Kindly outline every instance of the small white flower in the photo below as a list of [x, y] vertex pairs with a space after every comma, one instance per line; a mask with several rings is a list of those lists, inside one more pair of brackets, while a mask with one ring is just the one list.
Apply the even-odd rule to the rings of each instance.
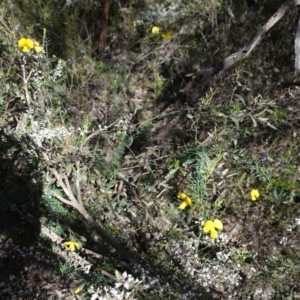
[[119, 283], [115, 283], [115, 287], [118, 288], [122, 286], [124, 284], [121, 282], [117, 282]]
[[11, 281], [15, 279], [15, 276], [14, 275], [10, 275], [9, 277], [9, 281], [10, 279]]
[[130, 286], [128, 282], [125, 282], [123, 286], [128, 290], [130, 289]]
[[134, 277], [131, 276], [133, 275], [127, 274], [127, 272], [124, 272], [122, 275], [122, 276], [125, 280], [127, 277], [127, 280]]

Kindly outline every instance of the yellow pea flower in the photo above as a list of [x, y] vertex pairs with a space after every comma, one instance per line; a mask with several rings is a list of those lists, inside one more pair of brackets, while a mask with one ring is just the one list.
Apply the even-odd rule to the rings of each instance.
[[177, 196], [179, 199], [184, 200], [187, 196], [185, 193], [181, 192], [179, 192]]
[[38, 53], [42, 51], [43, 51], [43, 47], [41, 47], [39, 43], [37, 41], [33, 41], [34, 47], [35, 52]]
[[213, 220], [215, 221], [210, 220], [206, 221], [203, 228], [204, 233], [210, 233], [210, 237], [213, 239], [217, 238], [218, 236], [217, 230], [215, 229], [222, 230], [223, 230], [223, 225], [221, 221], [217, 219]]
[[164, 33], [161, 34], [163, 35], [161, 35], [164, 40], [170, 39], [172, 37], [173, 33], [172, 29], [171, 31], [168, 31]]
[[21, 38], [20, 38], [18, 42], [18, 47], [22, 49], [22, 52], [27, 53], [32, 49], [34, 48], [34, 50], [38, 53], [42, 51], [43, 49], [43, 47], [40, 47], [39, 43], [36, 41], [29, 38], [23, 38], [25, 37]]
[[43, 47], [36, 47], [38, 46], [34, 47], [35, 51], [35, 52], [39, 53], [39, 52], [43, 51]]
[[21, 48], [24, 53], [26, 53], [30, 51], [34, 46], [33, 40], [29, 39], [31, 38], [26, 38], [22, 37], [24, 38], [20, 38], [18, 42], [18, 47]]
[[159, 34], [160, 32], [160, 28], [156, 26], [153, 26], [151, 31], [153, 35], [154, 34]]
[[76, 251], [74, 250], [79, 250], [80, 248], [80, 244], [74, 241], [67, 241], [69, 242], [65, 242], [64, 245], [72, 252]]
[[251, 199], [252, 201], [256, 201], [259, 197], [260, 195], [258, 190], [256, 189], [252, 189], [250, 195], [251, 195]]
[[219, 230], [223, 230], [223, 224], [219, 219], [215, 219], [213, 223], [214, 223], [214, 227]]
[[218, 236], [218, 234], [216, 230], [214, 229], [216, 228], [212, 228], [210, 231], [210, 236], [212, 239], [216, 239]]
[[177, 196], [180, 199], [184, 201], [180, 204], [179, 209], [183, 210], [184, 208], [185, 210], [186, 206], [188, 206], [192, 207], [192, 201], [185, 193], [179, 192]]

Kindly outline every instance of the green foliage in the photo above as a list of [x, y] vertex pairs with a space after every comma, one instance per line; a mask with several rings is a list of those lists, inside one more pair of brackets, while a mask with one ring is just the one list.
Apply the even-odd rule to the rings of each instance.
[[[195, 205], [199, 207], [200, 213], [202, 220], [209, 219], [212, 213], [210, 211], [210, 201], [213, 196], [213, 185], [212, 187], [213, 179], [213, 173], [215, 172], [219, 162], [220, 162], [222, 156], [221, 149], [213, 150], [208, 153], [208, 149], [202, 148], [202, 149], [195, 146], [187, 146], [179, 153], [179, 157], [182, 164], [185, 168], [189, 168], [188, 175], [190, 181], [190, 185], [184, 188], [184, 192], [186, 190], [190, 192], [191, 197], [195, 203]], [[216, 157], [211, 159], [209, 155], [210, 153]]]
[[[85, 285], [76, 296], [80, 299], [115, 299], [117, 294], [121, 299], [248, 299], [296, 298], [298, 292], [299, 262], [299, 137], [297, 131], [299, 116], [299, 99], [297, 90], [282, 91], [272, 88], [280, 74], [274, 69], [285, 63], [281, 73], [288, 67], [286, 63], [289, 49], [278, 45], [287, 45], [291, 35], [270, 34], [265, 45], [250, 57], [212, 81], [206, 91], [198, 86], [198, 71], [246, 44], [255, 33], [255, 24], [263, 24], [269, 16], [268, 8], [277, 6], [257, 1], [252, 7], [247, 0], [234, 3], [227, 1], [131, 1], [127, 4], [111, 0], [106, 52], [96, 55], [102, 4], [96, 1], [16, 1], [6, 1], [0, 12], [1, 34], [0, 95], [0, 207], [3, 213], [0, 219], [0, 265], [5, 271], [0, 274], [0, 294], [3, 299], [33, 299], [41, 289], [40, 299], [56, 299], [55, 291], [62, 291], [67, 281], [70, 293], [62, 297], [73, 297], [79, 286]], [[203, 231], [204, 222], [220, 218], [225, 227], [214, 240]], [[128, 252], [133, 262], [122, 259], [122, 249], [111, 245], [92, 225], [91, 218]], [[45, 50], [24, 52], [17, 46], [19, 38], [24, 36], [36, 40]], [[158, 26], [162, 33], [174, 31], [170, 39], [150, 33], [153, 26]], [[68, 240], [79, 244], [81, 249], [72, 252], [63, 244]], [[180, 191], [192, 202], [183, 209], [178, 209], [184, 198], [177, 197]], [[47, 286], [34, 280], [43, 268]], [[250, 192], [256, 188], [261, 196], [251, 201]], [[184, 91], [191, 79], [191, 91]], [[70, 202], [85, 209], [82, 213]], [[188, 101], [194, 92], [195, 102]]]

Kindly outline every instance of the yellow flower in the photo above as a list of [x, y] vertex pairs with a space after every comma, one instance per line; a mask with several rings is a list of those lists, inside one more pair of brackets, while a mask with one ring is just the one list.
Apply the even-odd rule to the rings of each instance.
[[171, 38], [173, 34], [173, 33], [172, 29], [171, 31], [167, 31], [167, 32], [161, 34], [162, 38], [166, 40]]
[[25, 53], [29, 52], [34, 46], [34, 44], [33, 40], [32, 40], [28, 38], [23, 38], [19, 39], [18, 43], [18, 47], [23, 49], [21, 50]]
[[43, 47], [37, 46], [34, 47], [35, 51], [35, 52], [39, 53], [39, 52], [43, 51]]
[[184, 201], [180, 204], [179, 209], [183, 210], [184, 209], [189, 205], [191, 208], [192, 206], [192, 201], [185, 193], [179, 192], [177, 196], [180, 199]]
[[38, 42], [33, 40], [34, 48], [35, 52], [39, 53], [39, 52], [43, 51], [43, 46], [42, 48]]
[[153, 35], [154, 34], [159, 34], [160, 30], [160, 28], [156, 26], [153, 26], [151, 31]]
[[216, 239], [218, 236], [218, 234], [215, 228], [211, 228], [210, 232], [210, 236], [212, 239]]
[[256, 189], [252, 189], [250, 195], [251, 193], [251, 199], [252, 201], [256, 201], [259, 197], [260, 195], [258, 190]]
[[203, 228], [204, 233], [210, 233], [210, 237], [213, 239], [217, 238], [218, 236], [217, 230], [215, 229], [222, 230], [223, 230], [223, 225], [221, 221], [217, 219], [213, 220], [215, 221], [210, 220], [206, 221]]
[[219, 230], [223, 230], [223, 224], [219, 219], [215, 219], [214, 222], [214, 227]]
[[68, 241], [70, 242], [65, 242], [64, 245], [72, 252], [73, 252], [77, 249], [78, 251], [80, 248], [80, 247], [79, 243], [78, 243], [74, 241]]
[[85, 284], [82, 284], [80, 285], [76, 288], [74, 292], [75, 294], [79, 294], [83, 289], [85, 286]]
[[30, 50], [34, 48], [34, 50], [38, 53], [42, 51], [43, 49], [43, 47], [40, 47], [39, 43], [36, 41], [29, 38], [20, 38], [18, 42], [18, 47], [22, 49], [22, 52], [26, 53], [30, 51]]

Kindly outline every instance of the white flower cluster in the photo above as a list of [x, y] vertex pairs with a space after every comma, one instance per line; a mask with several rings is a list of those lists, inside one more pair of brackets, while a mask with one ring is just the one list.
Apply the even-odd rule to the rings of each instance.
[[260, 288], [256, 289], [256, 290], [253, 295], [253, 299], [259, 299], [263, 300], [274, 299], [274, 290], [272, 288], [268, 288], [262, 289], [263, 288]]
[[38, 94], [41, 90], [42, 84], [43, 86], [44, 76], [42, 75], [42, 71], [39, 70], [39, 71], [34, 70], [32, 73], [32, 75], [31, 79], [33, 83], [34, 87], [34, 93], [33, 98], [36, 99]]
[[47, 139], [50, 140], [55, 138], [56, 139], [61, 139], [72, 134], [69, 130], [62, 126], [63, 127], [45, 128], [41, 128], [31, 133], [28, 135], [34, 139], [39, 139], [40, 142], [42, 142]]
[[141, 274], [140, 279], [135, 279], [125, 271], [122, 275], [118, 275], [116, 271], [118, 281], [116, 282], [114, 287], [107, 286], [100, 288], [98, 288], [97, 292], [93, 294], [91, 300], [105, 300], [109, 299], [120, 300], [135, 300], [134, 295], [137, 290], [147, 290], [147, 293], [154, 295], [159, 295], [160, 299], [165, 295], [169, 295], [172, 293], [169, 289], [169, 284], [162, 286], [161, 281], [159, 276], [155, 277], [151, 276], [147, 270], [140, 265], [136, 266], [136, 271]]
[[[131, 295], [131, 291], [134, 289], [135, 285], [139, 284], [142, 282], [137, 279], [133, 279], [132, 275], [126, 273], [125, 271], [122, 275], [116, 277], [118, 281], [115, 283], [115, 287], [106, 286], [101, 288], [98, 288], [96, 293], [92, 294], [91, 300], [105, 300], [109, 299], [118, 300], [134, 300], [133, 296]], [[123, 287], [124, 288], [121, 292], [119, 289]]]
[[284, 245], [285, 247], [286, 243], [287, 245], [288, 239], [287, 237], [282, 237], [280, 241], [279, 240], [279, 244]]
[[227, 252], [223, 251], [220, 251], [216, 253], [216, 256], [219, 261], [225, 262], [229, 260], [232, 255], [231, 251]]
[[179, 260], [187, 275], [193, 278], [193, 281], [204, 288], [209, 293], [211, 288], [222, 291], [226, 288], [233, 290], [235, 286], [239, 285], [241, 278], [239, 274], [241, 267], [239, 264], [233, 265], [229, 259], [230, 255], [229, 253], [225, 253], [217, 252], [217, 259], [210, 261], [205, 260], [198, 256], [198, 246], [199, 241], [195, 239], [191, 239], [180, 243], [176, 243], [173, 247], [172, 254], [174, 258]]
[[[30, 108], [26, 113], [23, 113], [21, 119], [16, 128], [16, 132], [22, 134], [26, 134], [35, 140], [41, 145], [45, 140], [49, 140], [56, 139], [61, 140], [75, 133], [79, 133], [82, 136], [92, 132], [85, 129], [79, 127], [75, 129], [72, 125], [68, 128], [63, 126], [59, 126], [50, 128], [47, 127], [47, 125], [40, 121], [34, 120], [33, 112]], [[31, 131], [28, 130], [26, 125], [28, 122], [30, 119]]]
[[221, 232], [218, 237], [217, 239], [213, 239], [208, 235], [203, 236], [202, 239], [202, 243], [208, 246], [218, 245], [219, 246], [225, 246], [231, 240], [227, 233], [223, 232]]
[[170, 22], [174, 22], [176, 19], [182, 6], [184, 6], [181, 1], [172, 1], [168, 0], [168, 1], [164, 0], [161, 4], [155, 3], [157, 4], [151, 4], [148, 6], [146, 11], [140, 13], [140, 16], [144, 23], [151, 25], [159, 25], [159, 24], [167, 19]]
[[27, 54], [22, 54], [21, 57], [21, 65], [22, 63], [25, 67], [27, 64], [27, 59], [26, 61], [28, 54], [31, 54], [29, 53]]
[[[15, 130], [16, 133], [28, 135], [40, 145], [45, 141], [56, 140], [63, 140], [68, 137], [72, 135], [77, 134], [81, 136], [92, 134], [95, 132], [103, 131], [107, 131], [108, 127], [99, 125], [98, 128], [96, 127], [89, 130], [87, 126], [84, 126], [85, 128], [69, 126], [68, 128], [59, 125], [55, 127], [51, 127], [54, 125], [49, 125], [47, 121], [37, 120], [35, 119], [34, 108], [30, 107], [27, 111], [22, 114], [20, 119]], [[122, 137], [121, 134], [124, 135], [130, 129], [129, 126], [131, 118], [131, 115], [127, 115], [116, 122], [115, 127], [117, 130], [117, 132], [112, 132], [112, 137], [116, 139]], [[43, 113], [47, 116], [47, 119], [51, 119], [52, 112], [47, 110]]]
[[118, 120], [114, 126], [114, 127], [117, 131], [113, 136], [115, 139], [126, 134], [130, 128], [130, 122], [132, 118], [132, 115], [130, 114], [128, 115], [126, 115]]
[[[158, 277], [154, 277], [150, 276], [149, 271], [145, 270], [144, 268], [139, 265], [137, 269], [142, 274], [141, 277], [143, 284], [143, 288], [144, 290], [148, 290], [148, 289], [152, 288], [160, 282], [160, 278]], [[162, 292], [163, 287], [160, 284], [161, 291], [159, 292]], [[151, 294], [151, 291], [150, 292]]]
[[49, 75], [50, 79], [51, 79], [55, 82], [56, 80], [62, 76], [63, 70], [65, 66], [65, 62], [61, 59], [59, 59], [58, 63], [52, 75]]
[[300, 226], [300, 217], [296, 218], [295, 219], [295, 224], [298, 226]]

